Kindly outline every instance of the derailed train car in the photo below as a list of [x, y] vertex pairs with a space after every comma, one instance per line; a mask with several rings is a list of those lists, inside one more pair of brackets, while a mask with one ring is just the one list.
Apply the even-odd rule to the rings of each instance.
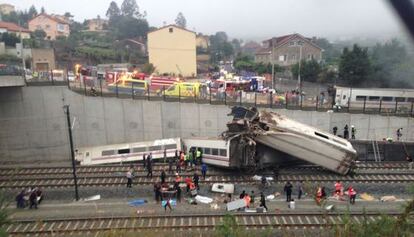
[[[262, 111], [260, 112], [255, 108], [248, 109], [243, 107], [233, 107], [231, 115], [233, 115], [233, 121], [228, 124], [228, 130], [222, 135], [227, 139], [238, 137], [244, 137], [252, 140], [258, 145], [262, 145], [272, 148], [277, 151], [285, 153], [291, 156], [323, 167], [339, 174], [346, 174], [351, 170], [354, 165], [356, 157], [356, 151], [348, 140], [333, 135], [322, 131], [318, 129], [295, 121], [279, 114], [272, 112]], [[282, 162], [279, 157], [272, 157], [278, 160], [278, 163]]]

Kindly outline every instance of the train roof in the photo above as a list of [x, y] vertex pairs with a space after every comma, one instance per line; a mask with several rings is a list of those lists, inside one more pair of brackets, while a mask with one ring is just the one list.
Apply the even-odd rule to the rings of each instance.
[[379, 91], [396, 91], [400, 92], [405, 91], [410, 92], [414, 92], [414, 89], [398, 88], [359, 88], [347, 87], [335, 86], [336, 89], [347, 89], [358, 90], [362, 90]]

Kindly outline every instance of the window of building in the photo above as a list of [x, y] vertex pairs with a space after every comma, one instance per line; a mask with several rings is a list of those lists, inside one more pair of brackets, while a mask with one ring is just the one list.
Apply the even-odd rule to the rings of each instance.
[[169, 33], [173, 33], [173, 28], [171, 28], [173, 27], [169, 28]]
[[290, 46], [294, 46], [295, 44], [295, 42], [294, 41], [290, 41], [289, 44]]
[[50, 29], [50, 25], [47, 24], [45, 27], [47, 28], [45, 29]]
[[284, 55], [280, 55], [279, 57], [279, 61], [284, 61]]
[[57, 31], [62, 32], [65, 30], [65, 26], [62, 24], [57, 24]]
[[308, 60], [312, 59], [311, 58], [311, 54], [308, 54], [307, 57]]
[[287, 61], [288, 56], [286, 55], [284, 55], [284, 60], [282, 61]]
[[296, 55], [294, 53], [291, 57], [292, 60], [295, 61], [296, 61]]
[[301, 46], [302, 44], [303, 46], [303, 42], [301, 41], [297, 41], [297, 45]]

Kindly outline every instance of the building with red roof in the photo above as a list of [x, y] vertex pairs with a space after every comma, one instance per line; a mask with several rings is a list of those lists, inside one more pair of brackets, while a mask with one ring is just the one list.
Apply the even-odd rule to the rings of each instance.
[[22, 27], [14, 23], [8, 22], [0, 21], [0, 33], [13, 33], [20, 37], [20, 33], [23, 39], [30, 38], [30, 33], [32, 32], [28, 29]]
[[28, 22], [29, 28], [30, 31], [42, 30], [46, 32], [46, 38], [51, 40], [55, 40], [57, 36], [63, 36], [68, 37], [70, 33], [70, 29], [69, 26], [70, 22], [63, 17], [61, 16], [54, 15], [50, 15], [43, 13], [38, 15], [32, 19]]

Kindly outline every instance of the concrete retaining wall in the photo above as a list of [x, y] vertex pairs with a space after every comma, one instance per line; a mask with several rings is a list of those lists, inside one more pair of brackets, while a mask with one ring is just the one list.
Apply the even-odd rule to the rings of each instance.
[[[22, 163], [36, 161], [69, 161], [68, 135], [63, 105], [69, 103], [74, 126], [74, 142], [77, 147], [140, 141], [172, 137], [207, 136], [216, 136], [225, 130], [229, 111], [229, 107], [222, 105], [211, 105], [187, 103], [158, 102], [139, 100], [94, 97], [86, 97], [75, 93], [64, 87], [47, 86], [43, 87], [0, 88], [0, 162], [15, 162]], [[353, 125], [357, 128], [357, 139], [371, 139], [375, 137], [379, 139], [389, 136], [393, 137], [397, 128], [403, 127], [404, 139], [409, 140], [414, 140], [414, 118], [389, 117], [376, 115], [350, 114], [292, 110], [282, 110], [275, 111], [297, 120], [329, 132], [336, 125], [341, 133], [344, 124]]]

